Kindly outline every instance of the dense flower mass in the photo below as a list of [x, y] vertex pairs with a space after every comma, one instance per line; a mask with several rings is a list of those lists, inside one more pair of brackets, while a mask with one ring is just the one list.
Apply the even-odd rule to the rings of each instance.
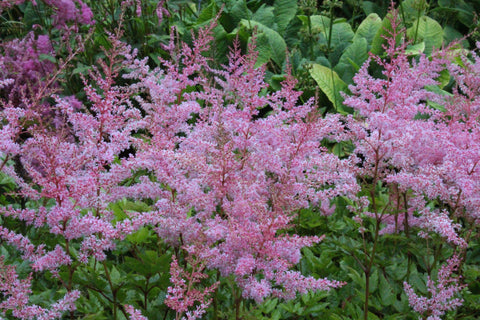
[[[0, 319], [120, 318], [136, 320], [167, 319], [233, 318], [238, 319], [293, 318], [329, 316], [363, 319], [392, 313], [392, 317], [411, 318], [416, 312], [424, 319], [437, 320], [480, 296], [478, 287], [464, 288], [478, 279], [477, 252], [480, 199], [480, 106], [480, 58], [474, 50], [460, 50], [458, 42], [422, 53], [433, 35], [425, 31], [436, 24], [422, 15], [408, 30], [393, 5], [384, 20], [370, 13], [354, 33], [346, 22], [333, 18], [337, 2], [328, 2], [330, 17], [318, 13], [312, 1], [274, 0], [274, 7], [232, 0], [220, 8], [218, 0], [206, 3], [129, 0], [109, 3], [75, 0], [2, 1], [0, 16], [38, 13], [30, 29], [9, 33], [0, 46]], [[276, 50], [294, 42], [281, 37], [306, 32], [310, 43], [327, 43], [310, 54], [326, 51], [327, 57], [311, 72], [329, 71], [315, 78], [324, 94], [298, 91], [301, 60], [302, 47], [282, 58]], [[333, 66], [335, 60], [351, 64], [355, 72], [347, 93], [328, 92], [343, 84], [349, 73]], [[223, 65], [214, 60], [219, 39], [233, 39], [237, 35]], [[351, 31], [347, 50], [332, 42]], [[316, 104], [324, 98], [332, 102], [335, 112], [326, 111]], [[356, 49], [366, 51], [363, 60], [355, 56]], [[93, 8], [106, 11], [106, 17], [92, 13]], [[136, 44], [125, 43], [142, 32]], [[170, 33], [170, 37], [153, 34], [153, 30]], [[187, 14], [198, 10], [195, 21]], [[255, 30], [247, 42], [244, 35]], [[197, 30], [188, 35], [190, 24]], [[424, 10], [415, 2], [415, 10]]]
[[[128, 160], [136, 170], [147, 169], [155, 174], [155, 181], [145, 179], [131, 188], [140, 199], [155, 194], [158, 198], [156, 211], [134, 216], [133, 223], [154, 223], [158, 235], [173, 245], [183, 245], [189, 253], [204, 259], [208, 267], [218, 269], [223, 276], [234, 274], [246, 297], [261, 301], [271, 294], [285, 298], [293, 298], [296, 292], [303, 292], [307, 289], [324, 289], [340, 286], [340, 283], [304, 277], [288, 269], [300, 261], [300, 249], [321, 240], [317, 237], [301, 237], [278, 233], [290, 226], [297, 210], [312, 204], [329, 204], [336, 195], [352, 194], [358, 190], [347, 162], [333, 157], [318, 145], [322, 139], [340, 134], [342, 130], [337, 116], [322, 119], [310, 102], [300, 106], [295, 105], [300, 93], [294, 91], [294, 81], [290, 76], [281, 90], [272, 94], [261, 95], [261, 90], [265, 88], [263, 68], [255, 68], [256, 54], [252, 46], [247, 56], [242, 56], [237, 48], [232, 51], [229, 64], [225, 70], [211, 70], [202, 54], [212, 39], [205, 30], [194, 42], [194, 48], [183, 47], [181, 55], [176, 57], [184, 66], [180, 69], [177, 65], [168, 64], [168, 74], [159, 69], [151, 70], [142, 62], [136, 60], [134, 72], [127, 77], [140, 80], [135, 85], [138, 90], [149, 93], [150, 99], [136, 97], [146, 114], [143, 121], [151, 137], [136, 144], [136, 157]], [[188, 86], [204, 86], [202, 91], [181, 94]], [[258, 117], [259, 111], [267, 107], [272, 111], [268, 117]], [[216, 85], [212, 85], [206, 76], [209, 72], [214, 74]], [[262, 275], [263, 280], [259, 282], [255, 275]]]
[[[321, 240], [319, 236], [303, 237], [280, 232], [290, 227], [299, 209], [314, 205], [330, 206], [330, 200], [339, 195], [355, 194], [358, 188], [347, 161], [335, 158], [319, 145], [322, 139], [339, 137], [343, 130], [337, 115], [322, 118], [311, 101], [303, 105], [296, 105], [300, 93], [294, 90], [295, 80], [289, 75], [281, 91], [265, 94], [264, 69], [255, 67], [256, 55], [252, 44], [246, 57], [242, 55], [239, 48], [233, 48], [229, 65], [222, 70], [211, 69], [203, 54], [212, 40], [211, 27], [201, 30], [192, 48], [184, 45], [179, 53], [172, 44], [168, 48], [178, 63], [165, 62], [165, 68], [150, 69], [144, 60], [134, 60], [134, 53], [113, 35], [110, 39], [113, 45], [101, 70], [94, 69], [90, 74], [98, 89], [85, 80], [85, 90], [90, 106], [77, 106], [69, 100], [54, 95], [56, 111], [68, 124], [61, 133], [39, 123], [26, 128], [29, 137], [18, 143], [18, 131], [8, 132], [10, 126], [5, 126], [1, 153], [7, 157], [20, 156], [18, 161], [26, 173], [21, 175], [10, 166], [3, 167], [22, 188], [21, 195], [34, 199], [53, 199], [53, 205], [42, 205], [36, 210], [19, 210], [12, 207], [3, 208], [3, 215], [17, 218], [37, 227], [47, 227], [50, 233], [64, 239], [64, 244], [48, 252], [42, 247], [36, 250], [29, 240], [20, 235], [13, 236], [5, 229], [3, 238], [19, 248], [37, 271], [50, 270], [56, 274], [61, 266], [72, 266], [74, 260], [87, 264], [90, 260], [105, 261], [106, 252], [115, 248], [115, 242], [144, 226], [153, 226], [160, 239], [173, 246], [183, 248], [191, 256], [203, 260], [208, 268], [218, 270], [223, 277], [233, 274], [245, 298], [252, 298], [259, 302], [271, 295], [292, 300], [297, 292], [305, 293], [309, 290], [325, 290], [341, 286], [341, 282], [306, 277], [290, 269], [301, 260], [300, 250]], [[126, 197], [133, 199], [152, 199], [156, 208], [148, 212], [131, 213], [131, 219], [117, 222], [108, 204]], [[11, 101], [1, 110], [5, 120], [18, 128], [24, 116], [36, 122], [43, 114], [31, 103], [20, 111]], [[136, 81], [129, 87], [116, 87], [114, 80], [124, 66], [133, 71], [123, 76]], [[151, 174], [139, 176], [137, 183], [125, 187], [121, 183], [137, 172], [145, 170]], [[119, 160], [120, 153], [133, 147], [134, 153]], [[71, 244], [78, 241], [79, 245], [74, 256], [71, 251]], [[270, 110], [269, 116], [259, 117], [260, 110]], [[179, 294], [169, 289], [170, 301]], [[200, 86], [202, 90], [189, 92], [192, 86]], [[133, 138], [130, 132], [147, 132]], [[178, 287], [178, 276], [171, 281]], [[132, 99], [141, 107], [135, 109]], [[32, 183], [40, 188], [31, 188]]]

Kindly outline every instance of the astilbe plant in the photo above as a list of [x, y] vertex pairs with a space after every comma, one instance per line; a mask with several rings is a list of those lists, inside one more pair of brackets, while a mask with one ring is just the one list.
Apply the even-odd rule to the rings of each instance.
[[61, 29], [66, 27], [67, 23], [82, 24], [90, 25], [96, 23], [93, 19], [93, 14], [89, 6], [84, 2], [80, 0], [38, 0], [38, 2], [35, 0], [28, 1], [24, 0], [5, 0], [0, 3], [0, 13], [5, 10], [11, 9], [13, 6], [31, 2], [33, 6], [38, 6], [39, 3], [43, 3], [53, 11], [51, 18], [55, 27]]
[[[144, 62], [137, 61], [128, 78], [138, 79], [136, 88], [148, 95], [148, 99], [138, 96], [137, 100], [145, 114], [144, 120], [149, 135], [134, 145], [136, 150], [135, 159], [130, 159], [134, 170], [146, 169], [154, 175], [129, 188], [131, 197], [156, 199], [156, 211], [132, 215], [133, 225], [138, 228], [146, 224], [154, 225], [158, 236], [174, 247], [183, 248], [188, 254], [204, 261], [208, 269], [218, 269], [223, 277], [233, 275], [245, 298], [251, 298], [259, 302], [271, 295], [288, 299], [308, 290], [325, 290], [340, 286], [340, 282], [303, 276], [299, 272], [290, 270], [301, 258], [300, 248], [319, 242], [322, 237], [302, 237], [281, 232], [291, 227], [298, 210], [313, 205], [329, 207], [331, 199], [338, 195], [355, 193], [358, 189], [347, 162], [340, 160], [319, 146], [325, 137], [340, 138], [343, 133], [337, 116], [322, 118], [311, 102], [297, 106], [298, 92], [294, 91], [295, 80], [289, 75], [281, 91], [267, 94], [263, 68], [255, 68], [256, 54], [252, 44], [246, 56], [242, 56], [238, 47], [234, 48], [230, 56], [229, 65], [222, 70], [212, 70], [202, 52], [208, 50], [211, 37], [207, 30], [202, 30], [193, 42], [193, 49], [184, 45], [176, 52], [173, 41], [168, 48], [176, 63], [165, 63], [166, 70], [158, 69], [150, 70]], [[268, 116], [260, 116], [261, 110], [268, 110]]]
[[[406, 51], [408, 43], [402, 40], [403, 31], [397, 12], [392, 10], [390, 16], [392, 26], [386, 39], [385, 57], [371, 56], [354, 77], [355, 84], [349, 88], [353, 94], [345, 99], [345, 104], [355, 109], [355, 114], [347, 118], [346, 122], [356, 147], [352, 156], [358, 164], [358, 175], [368, 193], [369, 204], [359, 203], [356, 209], [362, 218], [372, 217], [376, 222], [373, 250], [374, 254], [379, 234], [404, 232], [408, 238], [415, 229], [419, 231], [418, 235], [428, 239], [434, 237], [447, 244], [462, 257], [466, 252], [471, 233], [478, 228], [478, 208], [476, 204], [479, 182], [479, 172], [476, 168], [479, 160], [478, 101], [478, 57], [473, 53], [473, 62], [462, 53], [461, 58], [462, 63], [456, 63], [452, 51], [458, 53], [454, 45], [435, 51], [429, 59], [422, 54], [414, 58]], [[449, 71], [455, 81], [453, 95], [441, 90], [440, 76], [442, 71]], [[388, 201], [381, 203], [376, 198], [375, 188], [379, 183], [387, 188], [391, 193]], [[383, 77], [375, 78], [369, 74], [369, 68], [373, 63], [383, 68]], [[455, 281], [451, 281], [450, 293], [458, 293], [462, 287]], [[461, 304], [461, 300], [450, 298], [452, 302], [447, 309], [452, 309]], [[414, 304], [410, 301], [415, 310], [419, 310], [422, 299], [417, 299]], [[442, 276], [445, 283], [452, 273], [443, 272]], [[435, 267], [436, 256], [433, 265], [427, 265], [428, 273]], [[410, 286], [406, 284], [409, 296], [414, 297]], [[457, 267], [462, 258], [455, 257]], [[433, 295], [430, 302], [441, 295]], [[432, 291], [433, 284], [430, 280], [429, 286]]]
[[438, 278], [436, 282], [429, 278], [427, 282], [428, 290], [430, 297], [426, 297], [418, 296], [410, 285], [406, 281], [404, 284], [405, 291], [408, 297], [410, 304], [414, 310], [422, 315], [422, 319], [431, 320], [441, 320], [440, 316], [444, 315], [446, 311], [452, 310], [462, 305], [463, 300], [455, 296], [466, 286], [459, 284], [459, 277], [457, 277], [453, 274], [458, 270], [460, 263], [458, 256], [454, 256], [447, 260], [446, 264], [441, 267], [438, 273]]
[[[106, 257], [104, 252], [115, 247], [114, 240], [123, 238], [130, 230], [128, 223], [111, 224], [115, 215], [109, 209], [108, 193], [125, 178], [117, 172], [115, 161], [118, 154], [130, 146], [130, 132], [136, 129], [135, 123], [140, 119], [140, 111], [128, 107], [127, 99], [131, 94], [129, 89], [115, 86], [114, 81], [122, 67], [122, 60], [131, 58], [130, 49], [120, 42], [118, 34], [111, 36], [112, 48], [107, 52], [108, 60], [99, 62], [101, 69], [95, 69], [89, 74], [97, 89], [85, 80], [85, 91], [90, 104], [89, 109], [74, 100], [51, 94], [52, 90], [42, 90], [43, 96], [24, 100], [24, 105], [18, 106], [13, 100], [4, 100], [1, 113], [3, 125], [2, 146], [1, 153], [3, 158], [2, 169], [15, 180], [19, 188], [18, 195], [31, 201], [38, 201], [36, 208], [9, 206], [0, 209], [1, 215], [23, 221], [29, 227], [46, 229], [58, 244], [52, 249], [43, 244], [35, 245], [26, 237], [2, 226], [0, 237], [7, 243], [17, 248], [30, 263], [34, 272], [49, 271], [60, 280], [70, 296], [78, 297], [74, 290], [73, 275], [80, 263], [86, 263], [90, 257], [103, 262]], [[60, 124], [44, 120], [45, 107], [50, 107]], [[46, 103], [41, 109], [34, 103], [42, 102], [51, 97], [57, 101], [54, 105]], [[43, 317], [56, 318], [60, 316], [59, 312], [51, 315], [45, 311]], [[16, 166], [6, 166], [8, 159], [16, 159]], [[15, 313], [11, 315], [24, 319], [30, 319], [28, 315]], [[60, 269], [68, 271], [66, 279], [59, 275]], [[19, 140], [20, 135], [27, 137]]]
[[[312, 103], [296, 105], [300, 93], [294, 90], [295, 81], [289, 74], [280, 92], [268, 93], [264, 78], [264, 68], [255, 68], [256, 54], [252, 44], [246, 56], [241, 55], [238, 46], [232, 50], [229, 65], [220, 70], [210, 68], [204, 53], [212, 40], [212, 26], [199, 30], [192, 47], [182, 43], [178, 51], [173, 40], [167, 48], [172, 56], [172, 61], [164, 61], [164, 68], [150, 69], [146, 60], [134, 60], [135, 53], [120, 41], [121, 32], [109, 36], [112, 47], [85, 80], [86, 105], [44, 89], [35, 100], [24, 99], [22, 106], [6, 95], [2, 103], [1, 170], [15, 180], [19, 188], [16, 194], [35, 206], [7, 206], [0, 209], [4, 217], [21, 221], [30, 229], [41, 230], [48, 244], [3, 226], [0, 231], [0, 238], [7, 244], [19, 250], [34, 272], [49, 272], [64, 286], [68, 303], [50, 310], [67, 311], [74, 317], [73, 300], [79, 296], [74, 275], [81, 266], [93, 260], [103, 265], [106, 279], [111, 284], [105, 255], [129, 234], [144, 226], [153, 227], [160, 239], [185, 255], [185, 261], [199, 261], [208, 269], [217, 269], [222, 277], [233, 276], [244, 297], [261, 301], [269, 295], [289, 299], [308, 290], [326, 290], [341, 286], [341, 282], [304, 276], [291, 268], [300, 261], [302, 248], [320, 241], [322, 237], [303, 237], [285, 232], [291, 227], [298, 210], [313, 205], [328, 209], [334, 197], [359, 192], [348, 160], [340, 160], [319, 145], [323, 139], [342, 139], [346, 137], [337, 115], [323, 118]], [[178, 318], [182, 313], [193, 319], [204, 313], [212, 287], [207, 287], [206, 291], [178, 290], [184, 274], [174, 263], [169, 301], [188, 301], [190, 292], [198, 292], [198, 298], [177, 313]], [[127, 198], [154, 201], [155, 209], [149, 212], [132, 212], [128, 220], [118, 221], [110, 207], [110, 203]], [[12, 279], [1, 288], [6, 299], [17, 282], [12, 268], [2, 264], [2, 271]], [[118, 309], [136, 319], [142, 319], [140, 312], [129, 305], [123, 307], [113, 296], [113, 316]], [[53, 101], [46, 104], [56, 116], [57, 124], [45, 120], [38, 102]], [[114, 83], [126, 67], [131, 71], [123, 76], [131, 85], [119, 86]], [[3, 304], [1, 311], [21, 319], [29, 319], [29, 315], [14, 313]], [[38, 317], [57, 318], [60, 314], [40, 310]], [[23, 300], [28, 301], [29, 279], [24, 280]], [[195, 283], [202, 278], [203, 266], [189, 281]], [[15, 166], [8, 163], [8, 159], [15, 159]], [[149, 174], [138, 177], [142, 171]]]

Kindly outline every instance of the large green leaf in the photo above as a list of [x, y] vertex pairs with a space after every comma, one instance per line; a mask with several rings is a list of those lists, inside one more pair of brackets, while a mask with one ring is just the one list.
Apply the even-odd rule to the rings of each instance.
[[407, 30], [407, 36], [411, 39], [416, 43], [421, 41], [425, 41], [425, 49], [424, 53], [427, 55], [430, 55], [433, 49], [433, 47], [438, 48], [442, 46], [443, 40], [443, 29], [439, 23], [433, 19], [426, 16], [422, 16], [414, 22], [413, 26]]
[[277, 30], [281, 35], [285, 31], [290, 21], [295, 17], [297, 10], [297, 0], [275, 0], [274, 5], [274, 11], [275, 19], [277, 26]]
[[252, 19], [263, 24], [264, 25], [269, 27], [270, 28], [275, 29], [275, 21], [274, 8], [271, 6], [266, 6], [264, 3], [260, 8], [256, 10], [252, 17]]
[[271, 59], [281, 68], [285, 59], [286, 49], [286, 44], [283, 38], [274, 30], [268, 27], [257, 21], [241, 19], [240, 26], [247, 28], [256, 28], [258, 33], [257, 38], [257, 49], [259, 53], [259, 57], [256, 65], [260, 65], [267, 62]]
[[332, 65], [336, 65], [344, 51], [351, 43], [354, 36], [354, 33], [349, 23], [345, 22], [335, 22], [332, 27], [332, 31], [330, 35], [329, 28], [324, 35], [328, 42], [329, 37], [331, 37], [330, 42], [330, 47], [333, 52], [329, 56], [329, 60]]
[[351, 45], [347, 47], [334, 69], [338, 74], [341, 79], [347, 83], [351, 83], [354, 75], [356, 74], [360, 67], [368, 58], [367, 41], [364, 37], [357, 37]]
[[382, 24], [382, 20], [376, 13], [372, 13], [366, 17], [361, 23], [355, 32], [354, 41], [358, 38], [365, 38], [369, 46], [372, 43], [373, 39], [378, 31]]
[[223, 8], [223, 13], [220, 18], [220, 22], [224, 27], [227, 32], [229, 32], [236, 28], [242, 19], [251, 19], [252, 13], [248, 8], [245, 0], [231, 0], [227, 1], [217, 1], [217, 6]]
[[346, 113], [346, 112], [342, 104], [343, 98], [339, 92], [347, 90], [347, 86], [343, 80], [341, 80], [337, 73], [333, 70], [327, 67], [317, 64], [313, 64], [310, 70], [310, 74], [317, 83], [320, 89], [324, 92], [327, 97], [332, 103], [337, 111], [342, 113]]

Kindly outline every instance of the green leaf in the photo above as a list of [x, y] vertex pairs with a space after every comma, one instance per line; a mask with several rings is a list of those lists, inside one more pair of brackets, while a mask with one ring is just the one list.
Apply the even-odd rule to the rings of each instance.
[[[422, 7], [421, 2], [420, 4], [418, 0], [404, 0], [400, 5], [400, 10], [403, 10], [402, 17], [403, 22], [408, 25], [412, 24], [419, 16], [423, 16], [425, 12], [425, 6]], [[420, 13], [419, 11], [420, 8]]]
[[366, 61], [368, 57], [367, 44], [367, 40], [362, 37], [357, 37], [359, 38], [354, 38], [354, 42], [349, 46], [347, 48], [342, 55], [338, 63], [334, 69], [342, 79], [346, 82], [352, 82], [353, 77], [358, 71], [361, 65]]
[[[330, 18], [327, 17], [322, 15], [314, 15], [310, 16], [310, 21], [313, 34], [314, 33], [325, 33], [328, 28], [329, 28], [330, 22]], [[308, 16], [302, 15], [298, 15], [297, 17], [301, 20], [305, 27], [309, 26], [308, 25]]]
[[410, 45], [406, 48], [405, 53], [405, 54], [415, 56], [420, 54], [424, 52], [425, 50], [425, 42], [422, 41], [422, 42], [412, 45]]
[[311, 69], [309, 70], [312, 77], [315, 80], [319, 87], [325, 94], [330, 101], [334, 106], [338, 112], [342, 113], [346, 113], [346, 109], [342, 106], [343, 98], [339, 92], [347, 90], [347, 86], [343, 80], [341, 80], [337, 73], [333, 70], [324, 66], [317, 64], [313, 64]]
[[307, 308], [303, 313], [303, 315], [310, 315], [313, 313], [317, 313], [324, 310], [326, 307], [330, 305], [330, 303], [318, 303], [313, 306]]
[[396, 297], [393, 288], [383, 275], [381, 275], [379, 281], [379, 292], [382, 305], [387, 306], [393, 305], [396, 300]]
[[87, 72], [93, 68], [91, 66], [87, 66], [80, 63], [78, 63], [76, 68], [72, 71], [72, 75], [78, 74], [82, 74], [87, 75], [85, 74], [89, 73]]
[[122, 278], [118, 269], [114, 267], [116, 266], [112, 266], [112, 267], [110, 270], [110, 279], [113, 285], [116, 286], [120, 284], [122, 280]]
[[378, 269], [375, 268], [370, 277], [369, 281], [370, 289], [369, 287], [370, 293], [374, 293], [377, 289], [378, 288], [378, 284], [379, 278]]
[[271, 59], [280, 67], [282, 67], [285, 57], [287, 47], [285, 42], [278, 32], [256, 21], [241, 19], [240, 25], [246, 28], [256, 28], [258, 33], [257, 38], [257, 49], [259, 52], [259, 56], [257, 61], [257, 65], [261, 65], [267, 62]]
[[148, 228], [144, 227], [133, 233], [127, 236], [126, 239], [130, 242], [137, 244], [141, 244], [145, 242], [149, 235], [149, 231]]
[[413, 26], [407, 29], [407, 34], [408, 38], [413, 40], [416, 43], [420, 41], [425, 41], [425, 49], [424, 53], [428, 56], [432, 53], [434, 47], [437, 48], [441, 47], [443, 40], [443, 30], [441, 26], [438, 22], [431, 18], [426, 16], [422, 16], [414, 22]]
[[428, 290], [427, 291], [426, 281], [423, 279], [421, 277], [417, 272], [412, 272], [414, 273], [410, 274], [409, 281], [410, 285], [414, 288], [414, 290], [421, 293], [422, 294], [427, 294]]
[[254, 20], [261, 23], [266, 26], [267, 26], [273, 29], [275, 28], [275, 23], [274, 8], [270, 6], [266, 6], [264, 3], [253, 15], [252, 20]]
[[217, 13], [219, 8], [218, 7], [215, 2], [211, 2], [208, 6], [202, 7], [202, 9], [200, 13], [196, 22], [197, 25], [209, 21], [213, 18], [214, 18]]
[[277, 30], [281, 35], [286, 30], [289, 23], [295, 16], [297, 11], [297, 0], [275, 0], [274, 5], [274, 9], [275, 21], [277, 25]]
[[282, 316], [280, 311], [281, 310], [277, 309], [272, 313], [271, 319], [274, 320], [279, 320], [281, 317]]
[[262, 306], [263, 306], [263, 310], [262, 311], [267, 314], [273, 311], [277, 305], [278, 303], [278, 299], [276, 298], [272, 299], [270, 299], [265, 302]]
[[370, 46], [375, 36], [379, 29], [382, 25], [382, 19], [375, 13], [371, 13], [363, 20], [357, 29], [353, 41], [359, 38], [365, 38], [368, 46]]

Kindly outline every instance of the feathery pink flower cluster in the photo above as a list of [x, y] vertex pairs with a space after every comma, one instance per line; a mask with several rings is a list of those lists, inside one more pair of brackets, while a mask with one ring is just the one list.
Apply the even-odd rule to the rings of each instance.
[[76, 309], [75, 302], [80, 296], [80, 292], [76, 290], [66, 293], [65, 296], [54, 304], [48, 309], [35, 305], [29, 304], [29, 296], [31, 292], [31, 274], [27, 279], [19, 280], [16, 272], [15, 267], [4, 264], [4, 257], [0, 255], [0, 295], [3, 299], [0, 303], [0, 314], [4, 315], [7, 313], [16, 318], [25, 320], [29, 319], [50, 320], [59, 319], [65, 311], [72, 311]]
[[440, 316], [442, 316], [447, 311], [455, 309], [457, 307], [462, 305], [463, 300], [456, 297], [460, 291], [464, 289], [467, 286], [459, 284], [459, 277], [454, 277], [453, 275], [458, 269], [460, 262], [458, 256], [454, 256], [448, 260], [446, 264], [442, 266], [438, 272], [438, 278], [436, 282], [429, 278], [428, 277], [427, 286], [430, 297], [418, 296], [410, 285], [406, 281], [404, 284], [404, 289], [408, 297], [410, 304], [414, 310], [424, 316], [428, 316], [427, 320], [441, 320]]
[[[480, 190], [480, 171], [476, 169], [480, 158], [480, 153], [477, 99], [480, 60], [474, 53], [474, 61], [469, 60], [466, 56], [462, 57], [464, 66], [453, 63], [448, 48], [434, 53], [430, 59], [423, 55], [413, 58], [407, 54], [405, 42], [397, 43], [402, 31], [397, 13], [392, 11], [392, 30], [387, 38], [388, 43], [385, 47], [387, 57], [383, 59], [373, 55], [354, 77], [355, 85], [350, 87], [352, 95], [345, 98], [345, 104], [358, 111], [358, 116], [349, 116], [347, 126], [356, 145], [355, 156], [361, 165], [357, 172], [361, 176], [368, 176], [394, 186], [400, 191], [413, 190], [414, 194], [409, 199], [407, 208], [402, 208], [395, 218], [387, 212], [383, 218], [387, 230], [400, 231], [402, 227], [392, 226], [393, 221], [404, 221], [406, 217], [412, 226], [417, 226], [428, 232], [436, 233], [455, 246], [466, 247], [466, 243], [459, 234], [461, 226], [453, 223], [453, 217], [462, 216], [472, 221], [478, 219], [477, 195]], [[442, 85], [438, 80], [442, 70], [448, 70], [455, 78], [458, 88], [453, 95], [441, 91]], [[433, 210], [428, 206], [428, 200], [439, 199], [452, 208], [449, 212]], [[375, 78], [367, 72], [372, 60], [383, 68], [383, 78]]]
[[170, 274], [170, 280], [174, 287], [168, 287], [168, 292], [165, 300], [165, 304], [177, 312], [177, 315], [186, 315], [181, 319], [193, 320], [201, 318], [210, 304], [212, 300], [209, 296], [216, 290], [218, 283], [214, 283], [214, 284], [201, 290], [198, 288], [198, 284], [204, 279], [208, 277], [207, 275], [203, 273], [204, 266], [204, 262], [188, 258], [187, 260], [191, 266], [192, 270], [190, 271], [185, 270], [179, 266], [175, 255], [172, 259]]
[[[32, 200], [46, 199], [35, 209], [2, 208], [2, 214], [25, 222], [29, 226], [44, 227], [64, 243], [53, 248], [34, 245], [23, 235], [10, 235], [9, 230], [2, 230], [3, 237], [26, 254], [35, 271], [48, 270], [54, 274], [75, 262], [87, 263], [89, 259], [104, 260], [108, 251], [127, 235], [143, 226], [151, 226], [166, 243], [184, 249], [191, 258], [203, 261], [207, 268], [219, 270], [222, 276], [234, 276], [245, 297], [261, 301], [269, 295], [290, 299], [309, 290], [325, 290], [342, 286], [341, 282], [304, 276], [290, 269], [300, 261], [302, 248], [320, 241], [322, 237], [302, 237], [284, 232], [290, 228], [299, 209], [314, 205], [329, 209], [331, 200], [337, 196], [355, 194], [358, 190], [349, 160], [340, 160], [319, 145], [324, 138], [337, 139], [346, 135], [337, 115], [322, 118], [312, 102], [297, 106], [299, 93], [294, 90], [295, 80], [288, 74], [282, 90], [267, 94], [264, 68], [255, 68], [256, 54], [252, 45], [247, 56], [242, 56], [237, 46], [231, 53], [229, 65], [220, 70], [211, 68], [204, 54], [212, 40], [211, 27], [200, 30], [191, 47], [183, 44], [179, 53], [173, 41], [165, 48], [172, 53], [172, 62], [164, 61], [164, 68], [150, 69], [145, 60], [134, 60], [135, 53], [118, 40], [118, 35], [111, 35], [112, 48], [106, 55], [108, 61], [99, 61], [99, 69], [94, 68], [85, 84], [88, 108], [71, 99], [49, 94], [45, 89], [41, 98], [55, 98], [54, 109], [62, 125], [53, 126], [45, 121], [32, 101], [20, 108], [12, 102], [6, 103], [0, 114], [3, 121], [0, 153], [5, 160], [18, 156], [16, 166], [3, 165], [3, 171], [12, 177], [20, 188], [19, 195]], [[132, 212], [130, 218], [117, 223], [109, 204], [125, 198], [153, 200], [156, 204], [152, 212]], [[135, 84], [123, 87], [115, 85], [115, 81], [126, 66], [131, 72], [123, 76]], [[186, 292], [173, 291], [181, 281], [177, 276], [168, 301], [186, 299]], [[194, 310], [183, 310], [192, 319], [200, 316], [205, 305]], [[128, 186], [122, 183], [139, 172], [149, 172]], [[23, 139], [18, 139], [22, 128], [28, 133]], [[132, 150], [130, 155], [122, 155], [127, 150]]]
[[[145, 63], [137, 61], [128, 77], [138, 79], [137, 89], [148, 94], [149, 99], [136, 97], [146, 114], [143, 118], [145, 129], [152, 135], [136, 143], [136, 157], [131, 160], [133, 170], [146, 169], [155, 175], [155, 179], [145, 179], [131, 188], [130, 196], [157, 198], [156, 211], [133, 216], [133, 224], [139, 226], [146, 224], [156, 225], [157, 234], [172, 245], [182, 246], [191, 254], [206, 261], [207, 267], [218, 269], [222, 276], [234, 275], [245, 297], [261, 301], [269, 295], [290, 299], [303, 290], [321, 290], [341, 286], [339, 282], [307, 278], [289, 269], [300, 261], [300, 249], [322, 240], [318, 237], [301, 237], [279, 232], [290, 227], [298, 210], [312, 205], [330, 206], [330, 200], [339, 195], [353, 194], [359, 190], [348, 162], [338, 159], [319, 146], [323, 138], [340, 136], [344, 132], [336, 115], [323, 119], [311, 103], [296, 105], [300, 92], [294, 91], [295, 80], [288, 75], [283, 89], [274, 93], [262, 93], [266, 87], [263, 68], [255, 68], [256, 54], [252, 46], [247, 56], [242, 56], [237, 47], [231, 52], [229, 65], [223, 70], [212, 70], [202, 52], [208, 48], [211, 37], [205, 29], [194, 41], [194, 48], [183, 46], [180, 54], [172, 50], [175, 64], [166, 63], [167, 71], [149, 70]], [[269, 110], [268, 116], [259, 116], [261, 110]], [[193, 92], [187, 89], [194, 86], [202, 88]], [[210, 81], [209, 75], [213, 75], [215, 82]], [[169, 49], [175, 49], [172, 42]]]

